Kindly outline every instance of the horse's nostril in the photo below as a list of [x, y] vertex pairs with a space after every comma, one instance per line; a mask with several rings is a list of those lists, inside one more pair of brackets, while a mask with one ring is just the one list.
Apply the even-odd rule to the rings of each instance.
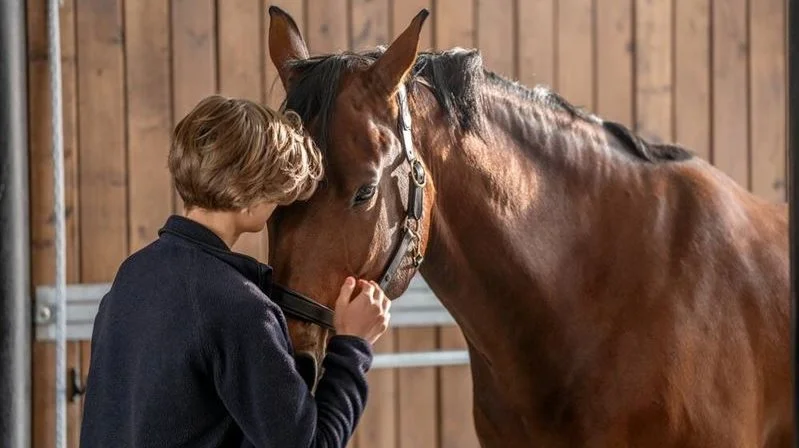
[[295, 358], [297, 369], [300, 374], [305, 381], [310, 390], [314, 390], [317, 376], [317, 364], [314, 355], [309, 352], [298, 352], [295, 356]]

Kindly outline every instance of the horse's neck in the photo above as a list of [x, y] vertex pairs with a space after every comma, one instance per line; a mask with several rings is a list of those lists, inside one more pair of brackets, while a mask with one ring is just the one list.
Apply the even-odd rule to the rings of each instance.
[[[536, 115], [548, 112], [528, 109], [509, 100], [486, 113], [484, 139], [469, 136], [450, 140], [450, 145], [441, 145], [441, 135], [429, 138], [425, 158], [430, 168], [437, 190], [431, 238], [422, 271], [426, 280], [456, 319], [473, 346], [491, 358], [504, 343], [507, 349], [504, 354], [511, 356], [514, 345], [531, 351], [531, 356], [547, 357], [547, 350], [563, 348], [548, 344], [543, 335], [550, 331], [555, 335], [564, 306], [553, 291], [570, 291], [570, 276], [592, 269], [591, 262], [607, 262], [600, 258], [575, 256], [594, 250], [596, 243], [591, 231], [599, 219], [598, 198], [614, 192], [606, 177], [622, 175], [617, 168], [611, 175], [609, 150], [597, 133], [580, 130], [581, 124], [558, 123], [557, 118]], [[576, 130], [558, 132], [559, 127], [575, 126]]]

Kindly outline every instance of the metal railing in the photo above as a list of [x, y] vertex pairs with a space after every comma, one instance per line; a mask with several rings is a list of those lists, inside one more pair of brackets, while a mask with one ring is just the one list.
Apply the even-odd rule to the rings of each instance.
[[[407, 291], [392, 304], [391, 328], [442, 326], [456, 325], [453, 318], [444, 308], [423, 280], [417, 276], [412, 281]], [[97, 283], [95, 284], [74, 284], [66, 286], [66, 330], [64, 335], [67, 341], [91, 340], [92, 329], [100, 301], [110, 288], [111, 283]], [[384, 353], [376, 354], [372, 368], [397, 368], [456, 365], [469, 364], [468, 353], [464, 350]], [[35, 338], [39, 341], [53, 341], [58, 335], [57, 319], [58, 301], [55, 287], [48, 285], [35, 288]]]

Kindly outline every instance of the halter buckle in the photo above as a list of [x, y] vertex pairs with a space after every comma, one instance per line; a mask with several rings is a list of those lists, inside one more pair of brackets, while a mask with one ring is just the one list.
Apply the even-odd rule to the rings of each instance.
[[426, 173], [422, 164], [418, 159], [414, 159], [411, 163], [411, 177], [415, 185], [420, 188], [426, 186]]

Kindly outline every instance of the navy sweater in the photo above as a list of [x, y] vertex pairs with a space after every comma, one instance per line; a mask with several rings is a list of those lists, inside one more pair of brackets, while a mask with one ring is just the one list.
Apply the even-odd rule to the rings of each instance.
[[271, 268], [251, 258], [232, 252], [212, 231], [186, 218], [172, 215], [161, 230], [158, 239], [123, 262], [108, 294], [102, 299], [94, 326], [80, 443], [83, 448], [104, 447], [345, 447], [364, 409], [367, 395], [366, 373], [372, 362], [371, 348], [364, 339], [346, 336], [332, 336], [324, 363], [325, 370], [314, 397], [296, 368], [285, 319], [280, 309], [267, 297], [271, 287]]

